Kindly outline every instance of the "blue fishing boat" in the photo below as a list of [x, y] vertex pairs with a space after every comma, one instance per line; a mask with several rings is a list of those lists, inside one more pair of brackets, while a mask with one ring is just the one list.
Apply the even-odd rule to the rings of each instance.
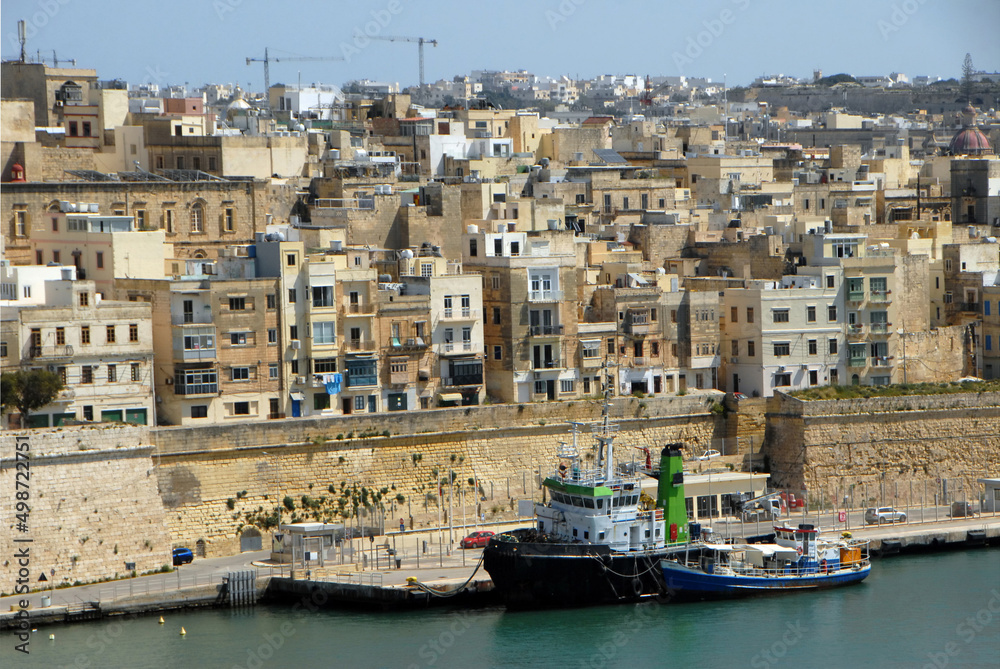
[[671, 595], [682, 599], [727, 598], [782, 591], [826, 588], [858, 583], [868, 576], [871, 568], [867, 540], [852, 539], [849, 534], [833, 540], [823, 539], [812, 525], [801, 524], [797, 527], [775, 526], [775, 543], [745, 544], [703, 543], [684, 553], [674, 555], [661, 561], [666, 590]]

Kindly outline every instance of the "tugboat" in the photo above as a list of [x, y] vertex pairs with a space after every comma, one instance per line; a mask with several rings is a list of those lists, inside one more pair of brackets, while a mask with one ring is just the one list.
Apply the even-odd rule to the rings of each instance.
[[632, 468], [615, 466], [613, 444], [617, 426], [610, 422], [607, 392], [600, 425], [595, 425], [595, 468], [586, 469], [577, 449], [575, 429], [572, 447], [560, 447], [558, 469], [541, 483], [550, 501], [535, 504], [536, 526], [503, 533], [492, 538], [484, 552], [484, 566], [508, 608], [571, 607], [599, 604], [632, 602], [663, 593], [661, 561], [688, 546], [689, 532], [685, 503], [680, 443], [664, 447], [661, 457], [661, 474], [655, 503], [641, 497], [641, 476]]
[[868, 576], [871, 568], [867, 540], [850, 539], [849, 534], [837, 540], [822, 540], [812, 525], [802, 524], [797, 527], [775, 526], [775, 542], [770, 544], [723, 544], [705, 543], [695, 549], [664, 559], [661, 563], [667, 591], [680, 599], [728, 598], [783, 591], [824, 588], [858, 583]]

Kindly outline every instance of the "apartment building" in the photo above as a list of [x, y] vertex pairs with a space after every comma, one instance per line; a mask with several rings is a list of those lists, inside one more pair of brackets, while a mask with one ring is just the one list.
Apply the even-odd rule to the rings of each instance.
[[0, 318], [0, 365], [4, 371], [15, 369], [45, 369], [60, 374], [65, 386], [55, 401], [30, 416], [30, 427], [56, 427], [71, 421], [111, 421], [150, 424], [154, 421], [152, 328], [150, 305], [102, 299], [92, 281], [75, 280], [75, 268], [66, 266], [38, 268], [4, 266], [2, 282], [3, 306]]
[[574, 398], [580, 396], [580, 375], [576, 366], [578, 339], [578, 306], [575, 239], [572, 234], [551, 231], [527, 233], [517, 231], [515, 225], [506, 221], [494, 221], [486, 228], [470, 225], [464, 239], [463, 265], [467, 271], [479, 273], [483, 278], [484, 340], [486, 348], [485, 378], [487, 393], [505, 402], [518, 402]]

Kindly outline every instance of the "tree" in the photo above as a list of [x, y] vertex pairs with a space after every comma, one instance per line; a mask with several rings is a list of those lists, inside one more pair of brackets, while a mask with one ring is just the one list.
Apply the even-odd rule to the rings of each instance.
[[975, 73], [975, 69], [973, 63], [970, 52], [965, 55], [962, 67], [962, 74], [961, 85], [962, 95], [971, 106], [973, 99], [973, 80], [972, 78]]
[[21, 423], [23, 427], [27, 426], [28, 418], [32, 412], [50, 403], [62, 389], [64, 385], [62, 379], [58, 373], [37, 369], [28, 371], [20, 370], [5, 372], [0, 376], [0, 397], [2, 401], [4, 410], [15, 408], [21, 415]]

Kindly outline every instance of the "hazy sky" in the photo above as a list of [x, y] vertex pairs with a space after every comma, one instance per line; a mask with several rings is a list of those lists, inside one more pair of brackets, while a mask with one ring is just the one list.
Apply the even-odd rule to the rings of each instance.
[[130, 83], [236, 83], [257, 90], [263, 89], [263, 64], [246, 65], [246, 56], [262, 57], [266, 46], [272, 56], [345, 56], [343, 62], [280, 62], [271, 64], [271, 83], [319, 82], [339, 84], [359, 77], [414, 85], [418, 79], [417, 44], [369, 40], [370, 35], [423, 37], [440, 41], [438, 47], [425, 46], [428, 82], [480, 69], [526, 69], [538, 75], [592, 77], [603, 73], [704, 76], [721, 81], [725, 73], [730, 85], [746, 84], [761, 73], [810, 76], [817, 67], [827, 74], [903, 74], [958, 77], [965, 52], [971, 52], [977, 70], [1000, 71], [1000, 0], [839, 0], [832, 2], [777, 0], [641, 1], [633, 0], [545, 0], [489, 3], [466, 0], [379, 0], [375, 2], [230, 0], [168, 0], [164, 2], [108, 0], [3, 0], [0, 9], [3, 59], [18, 58], [17, 20], [27, 20], [28, 56], [75, 58], [79, 67], [96, 68], [101, 79], [123, 78]]

